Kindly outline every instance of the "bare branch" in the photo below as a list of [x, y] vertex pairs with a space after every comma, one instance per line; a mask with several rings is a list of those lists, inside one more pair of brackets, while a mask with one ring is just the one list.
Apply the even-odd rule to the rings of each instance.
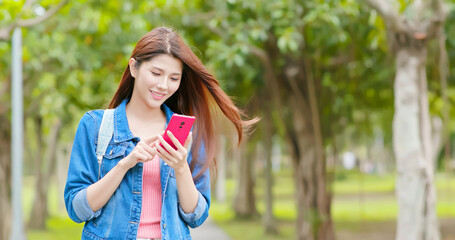
[[418, 19], [424, 16], [424, 12], [428, 6], [428, 2], [424, 2], [423, 0], [414, 0], [411, 5], [411, 7], [413, 10], [414, 16], [416, 16], [415, 20], [421, 20], [423, 19]]
[[435, 16], [439, 16], [441, 19], [445, 20], [447, 16], [448, 12], [447, 11], [446, 5], [443, 0], [433, 0], [433, 4], [435, 15]]
[[377, 11], [383, 18], [386, 23], [395, 30], [399, 31], [404, 29], [404, 27], [402, 24], [402, 18], [399, 13], [390, 2], [390, 0], [361, 0], [363, 1], [373, 9]]
[[365, 3], [375, 10], [384, 17], [387, 18], [395, 18], [400, 15], [398, 13], [395, 9], [394, 10], [389, 0], [363, 0]]
[[[35, 18], [29, 19], [21, 19], [8, 25], [5, 27], [0, 29], [0, 40], [5, 40], [5, 41], [9, 40], [10, 36], [10, 32], [16, 27], [28, 27], [36, 25], [40, 23], [54, 15], [66, 4], [68, 3], [68, 0], [62, 0], [58, 5], [48, 11], [43, 15]], [[30, 5], [35, 1], [31, 0], [26, 2], [23, 9], [25, 9], [25, 5]]]
[[11, 24], [5, 27], [0, 29], [0, 40], [5, 40], [5, 41], [9, 40], [10, 36], [10, 33], [15, 26], [15, 24]]
[[19, 20], [18, 23], [18, 27], [27, 27], [36, 25], [49, 18], [58, 12], [68, 1], [69, 0], [63, 0], [56, 6], [48, 11], [43, 15], [39, 17], [31, 19], [27, 19]]
[[33, 4], [36, 0], [26, 0], [26, 1], [22, 7], [21, 11], [16, 15], [16, 19], [21, 19], [24, 13], [31, 8]]
[[421, 31], [425, 33], [427, 36], [427, 38], [438, 38], [439, 30], [444, 23], [446, 19], [448, 13], [445, 7], [445, 3], [441, 0], [433, 0], [431, 4], [432, 10], [433, 10], [433, 14], [431, 18], [419, 24]]
[[[313, 114], [310, 107], [308, 103], [305, 99], [304, 94], [300, 89], [298, 81], [297, 76], [300, 70], [300, 69], [295, 66], [294, 66], [287, 69], [286, 70], [285, 74], [287, 78], [286, 78], [289, 83], [291, 87], [291, 91], [294, 95], [304, 115], [308, 115]], [[306, 76], [306, 82], [310, 81], [309, 80], [309, 76]]]
[[36, 0], [26, 0], [26, 1], [23, 6], [22, 8], [22, 12], [25, 10], [30, 9], [28, 8], [32, 8], [31, 7]]
[[276, 105], [280, 108], [282, 105], [282, 103], [278, 89], [279, 89], [278, 84], [277, 86], [278, 80], [274, 71], [273, 63], [272, 63], [270, 55], [264, 50], [253, 45], [249, 45], [248, 47], [250, 52], [260, 60], [263, 65], [264, 69], [264, 73], [263, 75], [266, 82], [266, 86], [268, 90], [272, 96], [272, 98]]
[[210, 26], [210, 24], [206, 24], [206, 25], [210, 31], [211, 29], [211, 31], [216, 34], [223, 39], [226, 40], [226, 34], [224, 34], [224, 33], [221, 29]]
[[351, 53], [344, 55], [340, 55], [329, 58], [326, 65], [328, 69], [329, 68], [336, 68], [346, 64], [354, 60], [355, 60], [355, 56]]
[[263, 63], [266, 68], [271, 67], [272, 65], [270, 61], [269, 57], [265, 51], [264, 50], [252, 45], [248, 45], [249, 49], [252, 54], [259, 58], [259, 60]]

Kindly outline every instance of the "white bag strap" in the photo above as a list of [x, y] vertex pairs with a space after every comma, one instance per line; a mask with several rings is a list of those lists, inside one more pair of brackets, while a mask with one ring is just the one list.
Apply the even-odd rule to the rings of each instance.
[[104, 112], [103, 116], [98, 135], [97, 145], [96, 152], [97, 157], [99, 166], [98, 179], [100, 179], [100, 174], [101, 164], [107, 148], [112, 138], [114, 130], [114, 113], [115, 109], [106, 109]]

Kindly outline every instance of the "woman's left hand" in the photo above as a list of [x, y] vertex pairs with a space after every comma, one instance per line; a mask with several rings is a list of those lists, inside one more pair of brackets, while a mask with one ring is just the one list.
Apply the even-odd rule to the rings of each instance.
[[158, 154], [161, 159], [171, 167], [173, 168], [176, 174], [180, 173], [186, 169], [188, 169], [187, 157], [189, 150], [189, 146], [192, 139], [192, 132], [190, 132], [183, 146], [181, 144], [173, 134], [169, 131], [166, 132], [173, 143], [177, 148], [177, 151], [171, 146], [167, 143], [161, 135], [158, 136], [158, 141], [155, 142], [155, 146]]

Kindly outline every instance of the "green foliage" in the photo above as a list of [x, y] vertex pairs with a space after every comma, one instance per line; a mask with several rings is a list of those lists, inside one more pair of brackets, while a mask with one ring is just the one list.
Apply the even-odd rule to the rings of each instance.
[[[326, 144], [332, 144], [334, 136], [341, 134], [345, 129], [354, 128], [352, 137], [362, 142], [371, 138], [373, 126], [380, 126], [385, 134], [386, 141], [391, 141], [390, 126], [393, 106], [392, 85], [393, 70], [387, 63], [385, 32], [381, 18], [374, 12], [352, 0], [316, 1], [212, 1], [110, 1], [87, 1], [70, 1], [57, 15], [43, 23], [28, 29], [24, 29], [24, 75], [27, 87], [25, 105], [31, 107], [38, 101], [40, 110], [31, 112], [51, 118], [63, 117], [68, 129], [74, 129], [83, 112], [91, 109], [104, 107], [113, 94], [133, 48], [138, 39], [151, 28], [163, 25], [176, 27], [188, 43], [219, 79], [224, 89], [231, 95], [235, 96], [241, 107], [255, 101], [262, 102], [264, 86], [263, 65], [251, 52], [251, 45], [265, 50], [270, 43], [274, 43], [279, 57], [273, 60], [277, 70], [283, 67], [288, 58], [306, 58], [312, 62], [317, 87], [322, 129]], [[15, 20], [21, 9], [23, 2], [5, 1], [6, 8], [2, 8], [1, 27]], [[9, 67], [10, 55], [10, 43], [0, 41], [0, 66]], [[280, 117], [284, 116], [286, 109], [275, 109], [274, 118], [275, 125], [280, 126]], [[271, 109], [268, 105], [257, 105], [252, 109], [258, 116], [263, 109]], [[39, 2], [47, 10], [59, 1]], [[65, 141], [70, 141], [73, 130], [64, 130]], [[1, 71], [0, 78], [3, 85], [7, 78], [8, 71]], [[33, 11], [23, 13], [22, 18], [34, 18]], [[283, 126], [277, 131], [283, 135]], [[339, 148], [343, 148], [350, 144], [344, 144]]]
[[[153, 28], [162, 25], [175, 27], [194, 51], [216, 76], [224, 90], [235, 97], [238, 104], [242, 107], [250, 106], [250, 111], [259, 116], [270, 110], [277, 134], [283, 138], [289, 110], [285, 107], [279, 109], [270, 104], [270, 97], [265, 92], [264, 65], [252, 51], [253, 47], [266, 51], [276, 57], [272, 59], [272, 67], [283, 76], [285, 68], [290, 61], [300, 63], [299, 68], [303, 68], [302, 60], [310, 62], [315, 81], [323, 136], [326, 146], [336, 146], [339, 152], [356, 145], [371, 145], [377, 128], [383, 133], [386, 147], [391, 148], [393, 109], [393, 84], [394, 64], [388, 52], [387, 39], [384, 23], [378, 13], [354, 0], [307, 1], [287, 0], [267, 1], [257, 0], [247, 1], [229, 0], [201, 1], [142, 1], [138, 0], [112, 1], [71, 1], [53, 17], [38, 25], [23, 29], [24, 94], [27, 120], [38, 115], [44, 119], [44, 133], [48, 133], [57, 119], [65, 123], [60, 142], [71, 142], [78, 122], [85, 111], [97, 108], [105, 108], [116, 89], [132, 50], [141, 36]], [[436, 42], [430, 42], [428, 77], [430, 108], [432, 114], [442, 116], [443, 106], [438, 69], [438, 51]], [[34, 18], [36, 14], [33, 8], [20, 12], [25, 1], [2, 0], [0, 4], [0, 29], [20, 18]], [[0, 41], [0, 90], [8, 88], [11, 72], [11, 41]], [[447, 36], [446, 45], [450, 61], [450, 72], [455, 72], [455, 23], [454, 4], [450, 2], [450, 11], [445, 28]], [[291, 194], [292, 184], [286, 182], [279, 182], [279, 188], [273, 191], [281, 191], [286, 197], [275, 211], [277, 216], [287, 220], [295, 218]], [[393, 180], [388, 178], [375, 182], [367, 178], [371, 190], [389, 194], [393, 187]], [[392, 217], [395, 211], [390, 200], [385, 201], [384, 211], [377, 213], [375, 207], [365, 215], [376, 214], [380, 220]], [[343, 219], [345, 209], [352, 210], [355, 204], [336, 201], [334, 207], [335, 219]], [[450, 106], [455, 104], [454, 74], [449, 74], [447, 93]], [[0, 114], [9, 115], [10, 98], [8, 90], [0, 98]], [[358, 185], [350, 185], [336, 182], [335, 193], [348, 194], [355, 192]], [[408, 0], [399, 0], [396, 6], [399, 11], [412, 15]], [[36, 2], [47, 10], [56, 5], [59, 0], [48, 0]], [[277, 90], [284, 95], [289, 93], [286, 85], [281, 81]], [[450, 133], [455, 132], [455, 121], [450, 122]], [[35, 139], [29, 129], [27, 133], [28, 139]], [[254, 140], [263, 138], [259, 131]], [[450, 108], [451, 119], [455, 118], [454, 111]], [[306, 83], [300, 83], [298, 87], [307, 88]], [[264, 208], [260, 201], [258, 209]], [[261, 189], [256, 193], [262, 196]], [[285, 229], [290, 224], [284, 223]]]

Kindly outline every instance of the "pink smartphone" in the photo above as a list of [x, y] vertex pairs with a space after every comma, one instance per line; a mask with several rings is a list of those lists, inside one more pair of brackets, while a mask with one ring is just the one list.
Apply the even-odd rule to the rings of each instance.
[[163, 137], [166, 142], [176, 150], [177, 150], [177, 148], [173, 143], [169, 136], [167, 135], [167, 131], [170, 131], [178, 140], [183, 146], [187, 138], [194, 122], [195, 121], [195, 117], [193, 116], [189, 116], [177, 114], [173, 114], [169, 123], [166, 129]]

